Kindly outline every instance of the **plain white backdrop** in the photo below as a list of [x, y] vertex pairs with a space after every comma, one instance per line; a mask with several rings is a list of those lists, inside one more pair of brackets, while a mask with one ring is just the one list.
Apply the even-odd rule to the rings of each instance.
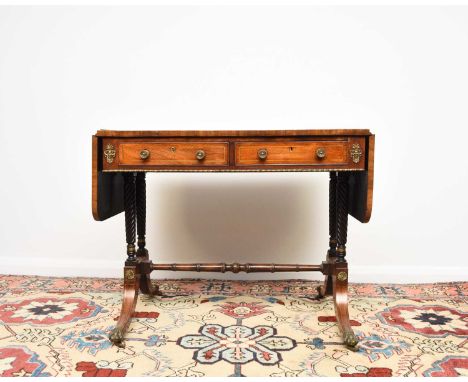
[[[348, 252], [351, 281], [404, 282], [467, 280], [468, 271], [467, 235], [468, 139], [468, 7], [434, 7], [204, 6], [154, 7], [0, 7], [0, 173], [0, 273], [64, 276], [120, 276], [125, 255], [124, 215], [96, 223], [91, 216], [91, 135], [98, 129], [257, 129], [368, 128], [376, 134], [375, 183], [373, 216], [369, 224], [361, 224], [350, 217]], [[153, 260], [176, 262], [212, 261], [320, 263], [328, 245], [327, 173], [260, 174], [148, 174], [148, 246]], [[242, 274], [242, 278], [318, 278], [318, 274]], [[159, 272], [154, 277], [191, 277], [199, 274]], [[206, 277], [233, 278], [232, 274], [202, 274]]]

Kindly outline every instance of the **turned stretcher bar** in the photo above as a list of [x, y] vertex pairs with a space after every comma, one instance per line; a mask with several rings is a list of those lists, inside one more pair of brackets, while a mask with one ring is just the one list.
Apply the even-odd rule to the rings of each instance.
[[249, 273], [268, 272], [272, 273], [279, 272], [314, 272], [316, 271], [323, 272], [323, 265], [291, 264], [272, 264], [250, 263], [241, 264], [237, 263], [174, 263], [170, 264], [151, 264], [151, 270], [178, 271], [212, 272], [223, 272], [221, 273], [230, 272], [236, 273], [243, 272]]

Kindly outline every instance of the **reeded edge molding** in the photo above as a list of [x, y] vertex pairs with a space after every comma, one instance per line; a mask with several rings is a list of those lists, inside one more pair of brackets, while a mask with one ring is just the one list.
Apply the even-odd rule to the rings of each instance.
[[365, 169], [350, 169], [348, 168], [344, 169], [340, 169], [330, 168], [328, 169], [166, 169], [168, 170], [162, 169], [114, 169], [102, 170], [102, 172], [328, 172], [361, 171], [365, 171]]

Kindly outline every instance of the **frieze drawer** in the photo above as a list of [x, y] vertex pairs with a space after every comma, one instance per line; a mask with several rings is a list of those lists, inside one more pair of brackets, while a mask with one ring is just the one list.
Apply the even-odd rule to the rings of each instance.
[[228, 143], [222, 142], [144, 142], [139, 143], [120, 143], [118, 150], [118, 164], [122, 166], [206, 166], [223, 166], [228, 165]]
[[364, 149], [363, 143], [346, 141], [300, 141], [266, 142], [246, 142], [236, 143], [235, 156], [236, 165], [241, 166], [248, 166], [275, 165], [279, 166], [300, 165], [334, 166], [339, 165], [356, 168], [365, 166], [363, 157]]

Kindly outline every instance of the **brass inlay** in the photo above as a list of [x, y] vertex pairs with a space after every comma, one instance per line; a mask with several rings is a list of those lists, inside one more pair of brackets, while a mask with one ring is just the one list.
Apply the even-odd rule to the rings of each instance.
[[243, 169], [238, 168], [226, 169], [192, 169], [186, 168], [188, 169], [103, 169], [102, 172], [336, 172], [365, 171], [365, 169], [359, 168], [334, 168], [316, 169], [312, 168], [308, 169], [251, 169], [247, 168]]
[[109, 164], [113, 163], [114, 159], [116, 155], [115, 147], [111, 144], [107, 144], [107, 145], [104, 151], [104, 155], [106, 159], [106, 160]]
[[355, 163], [359, 163], [362, 153], [362, 152], [361, 148], [359, 144], [353, 144], [351, 149], [350, 152], [352, 160]]
[[343, 281], [347, 280], [347, 276], [348, 277], [346, 272], [342, 271], [338, 273], [337, 278], [339, 281]]
[[135, 271], [132, 269], [127, 269], [126, 271], [125, 269], [125, 273], [124, 276], [125, 280], [134, 280], [135, 278]]

